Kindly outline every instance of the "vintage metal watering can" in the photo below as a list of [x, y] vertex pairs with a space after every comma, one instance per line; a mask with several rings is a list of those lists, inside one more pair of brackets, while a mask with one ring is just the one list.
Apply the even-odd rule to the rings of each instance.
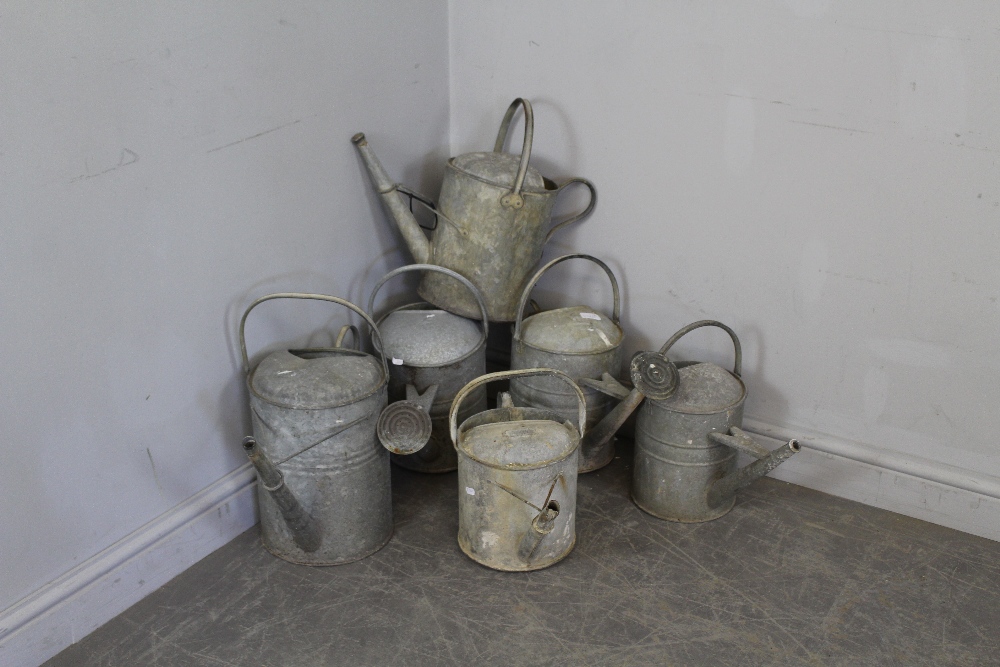
[[[469, 290], [479, 307], [481, 321], [470, 320], [421, 302], [401, 306], [376, 319], [384, 346], [376, 343], [375, 352], [389, 362], [389, 406], [378, 423], [378, 435], [398, 465], [422, 472], [446, 472], [457, 469], [457, 457], [449, 437], [448, 414], [453, 398], [466, 383], [485, 373], [485, 354], [488, 326], [486, 307], [474, 285], [458, 273], [435, 265], [415, 264], [396, 269], [381, 279], [372, 291], [368, 304], [368, 312], [375, 318], [374, 305], [376, 294], [385, 283], [399, 275], [412, 272], [435, 272], [451, 278]], [[461, 420], [486, 409], [486, 388], [481, 386], [464, 404], [459, 416]], [[425, 424], [423, 414], [429, 418]]]
[[474, 415], [458, 425], [457, 418], [463, 399], [483, 384], [496, 380], [544, 374], [556, 376], [569, 385], [577, 386], [567, 374], [551, 369], [500, 371], [485, 375], [468, 384], [455, 397], [449, 416], [451, 438], [458, 452], [459, 516], [458, 544], [471, 559], [494, 569], [506, 571], [528, 571], [548, 567], [565, 557], [575, 545], [576, 492], [579, 446], [583, 426], [586, 422], [586, 400], [579, 388], [576, 426], [552, 410], [514, 406], [507, 394], [500, 394], [500, 407]]
[[[683, 327], [666, 342], [657, 354], [645, 353], [641, 358], [652, 365], [674, 365], [664, 356], [680, 338], [699, 327], [714, 326], [722, 329], [733, 339], [735, 358], [733, 372], [708, 362], [680, 362], [675, 365], [676, 389], [666, 396], [650, 396], [642, 405], [636, 423], [632, 492], [633, 501], [643, 510], [660, 518], [683, 522], [709, 521], [725, 514], [734, 506], [736, 492], [769, 472], [801, 449], [795, 439], [770, 452], [741, 430], [746, 388], [740, 377], [742, 356], [739, 339], [731, 328], [717, 321], [702, 320]], [[743, 452], [758, 460], [737, 471], [737, 452]]]
[[[577, 381], [586, 378], [598, 380], [605, 374], [617, 377], [622, 364], [624, 333], [620, 326], [620, 296], [617, 282], [611, 269], [601, 260], [586, 254], [571, 254], [550, 261], [533, 276], [522, 294], [514, 327], [510, 368], [553, 368], [564, 372]], [[588, 306], [565, 307], [537, 313], [523, 320], [521, 316], [534, 286], [544, 273], [557, 264], [573, 258], [585, 259], [595, 263], [605, 271], [611, 283], [614, 302], [611, 318]], [[516, 405], [550, 409], [562, 415], [564, 419], [571, 419], [576, 410], [576, 391], [566, 391], [566, 384], [559, 378], [550, 376], [530, 377], [513, 378], [510, 382], [510, 395]], [[595, 448], [581, 447], [579, 472], [583, 473], [601, 468], [611, 461], [614, 455], [614, 440], [608, 437]], [[585, 433], [600, 422], [612, 407], [613, 398], [592, 387], [582, 387], [587, 403], [588, 420]], [[585, 437], [584, 445], [590, 444]]]
[[[259, 298], [247, 308], [239, 325], [239, 335], [243, 366], [247, 378], [254, 436], [244, 439], [245, 450], [258, 472], [257, 494], [260, 508], [263, 545], [274, 555], [297, 564], [332, 565], [355, 561], [376, 551], [387, 543], [393, 532], [391, 505], [389, 455], [376, 438], [376, 423], [385, 405], [389, 373], [385, 363], [364, 352], [343, 347], [282, 350], [269, 354], [251, 371], [245, 337], [245, 323], [252, 309], [272, 299], [308, 299], [336, 303], [361, 315], [372, 328], [374, 339], [380, 338], [374, 321], [357, 306], [337, 297], [302, 293], [277, 293]], [[357, 343], [357, 329], [345, 326], [337, 340], [353, 329]]]
[[[591, 182], [581, 178], [572, 178], [558, 186], [529, 165], [533, 133], [533, 113], [529, 101], [518, 98], [510, 105], [502, 121], [493, 152], [470, 153], [451, 158], [448, 162], [436, 208], [423, 197], [392, 181], [374, 154], [362, 132], [351, 138], [361, 155], [377, 191], [417, 263], [439, 265], [453, 270], [468, 278], [479, 290], [486, 304], [488, 316], [493, 322], [509, 322], [515, 319], [517, 302], [527, 279], [542, 255], [543, 246], [557, 230], [590, 215], [596, 203], [596, 190]], [[466, 318], [479, 318], [478, 306], [465, 289], [437, 274], [426, 274], [417, 291], [424, 300]], [[584, 184], [591, 192], [590, 202], [584, 211], [548, 229], [552, 210], [558, 196], [567, 186], [576, 183]], [[402, 193], [431, 207], [439, 219], [430, 243], [402, 197]], [[502, 152], [510, 124], [518, 106], [524, 106], [525, 131], [522, 153], [518, 156]]]

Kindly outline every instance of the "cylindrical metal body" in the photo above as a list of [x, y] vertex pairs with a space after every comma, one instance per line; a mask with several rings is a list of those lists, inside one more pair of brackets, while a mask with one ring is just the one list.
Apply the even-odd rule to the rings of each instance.
[[728, 434], [733, 426], [741, 426], [747, 389], [739, 376], [741, 368], [741, 347], [734, 331], [721, 323], [705, 320], [682, 328], [660, 349], [663, 356], [681, 336], [701, 326], [714, 326], [724, 329], [731, 337], [736, 352], [733, 373], [711, 363], [676, 363], [679, 378], [677, 390], [665, 400], [646, 399], [641, 407], [636, 421], [635, 454], [631, 495], [634, 501], [641, 509], [660, 518], [683, 522], [707, 521], [723, 515], [732, 508], [736, 496], [729, 496], [713, 507], [707, 500], [713, 482], [737, 470], [736, 451], [709, 438], [711, 433]]
[[[547, 567], [564, 558], [575, 546], [576, 492], [580, 434], [578, 428], [553, 411], [507, 406], [474, 415], [457, 427], [457, 409], [464, 395], [461, 391], [451, 409], [451, 429], [458, 453], [459, 511], [458, 544], [465, 554], [481, 564], [503, 571], [529, 571]], [[540, 371], [507, 371], [483, 376], [477, 383]], [[580, 392], [578, 423], [585, 423], [585, 402]], [[573, 383], [568, 376], [562, 375], [566, 382]]]
[[[557, 258], [548, 263], [533, 276], [522, 293], [514, 328], [511, 357], [511, 369], [550, 368], [560, 370], [577, 381], [585, 378], [598, 380], [606, 373], [614, 377], [620, 374], [622, 364], [624, 333], [619, 325], [620, 299], [617, 282], [611, 270], [604, 262], [586, 254], [573, 254]], [[577, 306], [540, 312], [521, 321], [521, 314], [527, 304], [532, 289], [544, 273], [557, 264], [573, 258], [587, 259], [599, 265], [607, 274], [612, 286], [614, 305], [611, 319], [588, 306]], [[510, 394], [516, 405], [554, 410], [565, 419], [571, 419], [576, 411], [576, 393], [558, 378], [550, 376], [513, 377], [510, 382]], [[614, 440], [609, 438], [593, 449], [585, 446], [581, 449], [579, 472], [583, 473], [598, 469], [608, 464], [614, 456]], [[614, 405], [614, 400], [606, 394], [586, 386], [580, 386], [586, 396], [588, 421], [585, 433], [601, 421]]]
[[[632, 498], [641, 509], [660, 518], [684, 522], [697, 522], [710, 520], [726, 514], [734, 504], [735, 496], [730, 496], [725, 502], [714, 508], [709, 505], [707, 495], [712, 482], [736, 470], [737, 463], [735, 450], [709, 440], [708, 434], [714, 432], [728, 433], [731, 427], [741, 425], [746, 392], [742, 382], [734, 374], [733, 378], [742, 388], [742, 393], [734, 403], [709, 413], [699, 413], [676, 409], [669, 401], [646, 400], [640, 408], [636, 423], [635, 448], [632, 489]], [[686, 367], [678, 363], [681, 375], [681, 387], [678, 391], [683, 391]], [[715, 366], [711, 364], [697, 364], [701, 366]], [[717, 367], [719, 371], [729, 372]]]
[[[258, 494], [263, 545], [273, 554], [291, 562], [310, 565], [333, 565], [355, 561], [376, 551], [388, 542], [393, 530], [388, 452], [377, 442], [376, 422], [387, 401], [387, 373], [383, 364], [364, 352], [342, 348], [299, 350], [282, 350], [268, 355], [247, 376], [254, 436], [262, 453], [281, 473], [283, 484], [319, 527], [322, 540], [316, 549], [303, 551], [270, 489], [258, 482]], [[258, 303], [275, 298], [305, 298], [331, 301], [351, 308], [367, 318], [359, 308], [335, 297], [292, 293], [271, 295], [257, 300], [247, 310], [239, 327], [245, 369], [249, 367], [244, 334], [245, 318]]]
[[[430, 440], [420, 451], [410, 454], [391, 454], [392, 460], [400, 466], [420, 472], [441, 473], [457, 469], [457, 455], [449, 437], [448, 416], [453, 399], [460, 389], [486, 372], [486, 345], [488, 330], [485, 307], [475, 287], [461, 275], [439, 266], [416, 264], [402, 267], [387, 274], [373, 289], [368, 306], [370, 315], [374, 316], [373, 306], [376, 294], [388, 280], [402, 273], [417, 271], [444, 276], [469, 290], [478, 304], [480, 313], [477, 321], [464, 319], [449, 312], [441, 311], [426, 303], [415, 303], [396, 308], [378, 319], [378, 325], [389, 353], [385, 355], [389, 365], [389, 403], [405, 399], [408, 384], [422, 394], [435, 384], [437, 388], [429, 413], [432, 425]], [[486, 409], [486, 387], [479, 387], [463, 404], [460, 414], [462, 420]], [[376, 344], [374, 349], [378, 355], [384, 354], [381, 346]]]

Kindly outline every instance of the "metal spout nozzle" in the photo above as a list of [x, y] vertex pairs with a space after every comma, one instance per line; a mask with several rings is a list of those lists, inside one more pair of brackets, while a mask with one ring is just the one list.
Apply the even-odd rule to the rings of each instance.
[[371, 148], [364, 134], [359, 132], [352, 137], [352, 142], [356, 147], [368, 171], [373, 184], [381, 200], [400, 231], [416, 263], [428, 263], [430, 259], [430, 243], [398, 190], [398, 186], [388, 175]]
[[781, 447], [770, 452], [753, 442], [755, 448], [747, 447], [745, 442], [741, 446], [732, 444], [733, 439], [753, 441], [741, 429], [733, 428], [733, 435], [729, 436], [714, 433], [709, 436], [713, 440], [759, 457], [758, 460], [714, 482], [709, 490], [707, 500], [710, 507], [717, 507], [725, 503], [739, 490], [749, 485], [759, 478], [766, 475], [801, 449], [798, 441], [793, 439]]
[[299, 548], [308, 553], [316, 551], [320, 546], [322, 539], [322, 532], [319, 525], [303, 507], [285, 484], [282, 473], [257, 446], [256, 440], [249, 436], [243, 439], [243, 446], [251, 462], [257, 470], [259, 483], [263, 489], [269, 492], [277, 505], [292, 535], [294, 541]]

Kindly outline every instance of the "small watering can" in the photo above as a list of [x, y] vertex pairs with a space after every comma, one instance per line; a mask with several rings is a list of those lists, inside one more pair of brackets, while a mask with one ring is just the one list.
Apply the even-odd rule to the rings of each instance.
[[507, 394], [500, 394], [500, 407], [474, 415], [458, 425], [457, 418], [463, 399], [480, 386], [491, 381], [534, 375], [554, 375], [572, 387], [577, 386], [567, 374], [551, 369], [501, 371], [485, 375], [469, 383], [456, 395], [449, 414], [450, 433], [458, 453], [459, 519], [458, 542], [464, 553], [474, 560], [493, 569], [508, 571], [529, 571], [548, 567], [565, 557], [575, 545], [576, 488], [580, 437], [586, 418], [586, 402], [582, 391], [577, 388], [578, 410], [576, 426], [552, 410], [514, 406]]
[[374, 321], [355, 305], [337, 297], [302, 293], [277, 293], [259, 298], [247, 308], [239, 325], [239, 335], [243, 366], [247, 379], [254, 436], [244, 439], [244, 447], [258, 474], [257, 488], [263, 545], [271, 553], [290, 562], [309, 565], [333, 565], [355, 561], [377, 551], [389, 541], [393, 530], [391, 506], [389, 455], [376, 438], [376, 423], [386, 403], [386, 389], [389, 373], [385, 363], [364, 352], [339, 346], [348, 330], [353, 330], [357, 344], [357, 330], [347, 326], [341, 330], [337, 347], [277, 351], [268, 355], [251, 371], [245, 337], [245, 323], [252, 309], [272, 299], [305, 299], [332, 302], [358, 313], [370, 324], [376, 341], [380, 337]]
[[[675, 367], [662, 373], [672, 375], [674, 390], [665, 396], [651, 396], [643, 403], [636, 422], [632, 493], [633, 501], [643, 510], [660, 518], [683, 522], [700, 522], [715, 519], [727, 513], [734, 505], [736, 492], [769, 472], [801, 449], [794, 439], [772, 452], [757, 443], [741, 429], [746, 388], [740, 377], [742, 356], [739, 339], [731, 328], [717, 321], [702, 320], [683, 327], [666, 342], [657, 354], [647, 353], [638, 356], [639, 365]], [[708, 362], [669, 362], [665, 355], [679, 339], [691, 331], [706, 326], [722, 328], [734, 343], [735, 358], [733, 372]], [[737, 471], [737, 452], [743, 452], [758, 460]], [[645, 385], [640, 379], [635, 390], [641, 394]]]
[[[502, 121], [493, 152], [470, 153], [451, 158], [448, 162], [436, 208], [427, 199], [392, 181], [374, 154], [363, 133], [355, 134], [352, 140], [359, 151], [379, 195], [399, 229], [416, 262], [435, 264], [451, 269], [470, 279], [482, 294], [491, 322], [509, 322], [515, 319], [517, 302], [528, 276], [541, 257], [543, 246], [558, 229], [589, 216], [596, 203], [596, 188], [586, 179], [573, 178], [558, 186], [529, 166], [533, 132], [533, 113], [529, 101], [518, 98], [510, 105]], [[426, 274], [417, 291], [424, 300], [466, 318], [479, 318], [477, 303], [466, 290], [438, 274]], [[591, 191], [590, 201], [585, 210], [547, 230], [553, 207], [560, 192], [572, 183], [581, 183]], [[501, 152], [517, 106], [523, 106], [525, 115], [525, 135], [521, 156]], [[436, 226], [432, 242], [428, 241], [401, 194], [432, 208], [442, 223]]]
[[[510, 368], [553, 368], [564, 372], [578, 382], [583, 378], [600, 379], [605, 373], [615, 377], [621, 371], [624, 333], [620, 325], [620, 299], [618, 285], [613, 273], [604, 262], [587, 254], [571, 254], [550, 261], [533, 276], [522, 294], [514, 327]], [[573, 258], [585, 259], [595, 263], [603, 269], [611, 282], [614, 304], [611, 318], [588, 306], [566, 307], [537, 313], [521, 321], [521, 314], [526, 306], [532, 289], [544, 273], [557, 264]], [[576, 409], [576, 391], [568, 391], [560, 378], [549, 376], [513, 378], [510, 382], [510, 395], [516, 405], [550, 409], [570, 420]], [[614, 455], [614, 440], [608, 437], [595, 448], [581, 447], [579, 472], [583, 473], [598, 469], [609, 463]], [[593, 388], [584, 386], [583, 390], [586, 397], [588, 420], [585, 433], [600, 422], [612, 407], [613, 398]]]
[[[399, 275], [411, 272], [435, 272], [449, 277], [469, 290], [479, 306], [481, 322], [470, 320], [421, 302], [410, 304], [397, 308], [377, 319], [383, 345], [375, 344], [375, 352], [389, 362], [389, 406], [383, 413], [378, 425], [378, 434], [382, 442], [392, 453], [392, 461], [406, 468], [422, 472], [446, 472], [457, 469], [457, 458], [448, 433], [448, 412], [454, 397], [463, 386], [485, 372], [485, 354], [488, 326], [486, 308], [479, 293], [469, 280], [449, 269], [427, 264], [413, 264], [394, 270], [381, 279], [372, 291], [367, 310], [374, 317], [375, 295], [386, 282]], [[486, 389], [482, 386], [466, 402], [459, 416], [462, 420], [486, 409]]]

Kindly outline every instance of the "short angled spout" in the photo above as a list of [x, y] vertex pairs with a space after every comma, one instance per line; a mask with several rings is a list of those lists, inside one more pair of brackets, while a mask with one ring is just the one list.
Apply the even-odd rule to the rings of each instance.
[[398, 186], [388, 175], [369, 145], [363, 133], [356, 133], [351, 140], [357, 148], [365, 164], [377, 193], [400, 231], [416, 263], [423, 264], [430, 262], [430, 243], [398, 190]]
[[793, 439], [778, 449], [769, 451], [759, 445], [741, 430], [734, 427], [731, 435], [712, 433], [708, 436], [714, 441], [742, 451], [759, 459], [738, 470], [714, 482], [709, 490], [707, 500], [709, 506], [713, 508], [718, 507], [731, 499], [734, 494], [770, 472], [801, 449], [798, 441]]
[[308, 553], [316, 551], [320, 546], [322, 538], [320, 526], [302, 506], [285, 484], [282, 473], [266, 456], [258, 447], [254, 437], [246, 437], [242, 443], [251, 462], [257, 470], [259, 482], [265, 490], [269, 492], [277, 505], [292, 535], [294, 541], [299, 548]]

